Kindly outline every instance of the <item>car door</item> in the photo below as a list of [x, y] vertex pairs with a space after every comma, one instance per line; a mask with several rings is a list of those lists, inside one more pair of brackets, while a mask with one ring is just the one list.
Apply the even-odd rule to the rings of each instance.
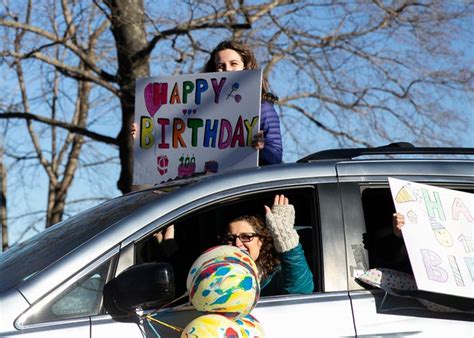
[[[143, 334], [144, 330], [143, 323], [136, 320], [130, 320], [130, 318], [117, 320], [113, 318], [107, 312], [103, 306], [103, 300], [102, 303], [102, 307], [100, 313], [90, 317], [90, 338], [116, 337], [121, 338], [143, 338]], [[117, 259], [111, 272], [115, 276], [131, 265], [133, 264], [133, 245], [128, 245], [121, 248], [119, 258]], [[108, 278], [109, 281], [112, 278]]]
[[[385, 336], [402, 335], [447, 336], [472, 336], [474, 332], [474, 315], [458, 312], [442, 312], [434, 307], [428, 307], [413, 295], [408, 294], [403, 297], [388, 293], [380, 289], [357, 283], [356, 278], [369, 269], [376, 269], [384, 274], [393, 274], [394, 269], [403, 270], [409, 262], [402, 262], [398, 261], [399, 256], [386, 251], [392, 246], [384, 245], [384, 238], [390, 235], [392, 228], [391, 214], [395, 212], [388, 184], [385, 178], [370, 182], [359, 183], [351, 182], [341, 183], [342, 199], [347, 246], [350, 296], [353, 308], [354, 319], [357, 335], [370, 335]], [[457, 301], [453, 298], [453, 305]], [[405, 276], [402, 271], [401, 278]], [[382, 268], [390, 270], [380, 270]]]
[[[21, 331], [22, 336], [41, 337], [70, 337], [87, 338], [104, 336], [104, 332], [115, 337], [142, 337], [139, 327], [134, 323], [127, 324], [117, 323], [110, 325], [99, 325], [104, 322], [99, 319], [105, 317], [102, 302], [102, 293], [103, 287], [114, 271], [116, 263], [113, 250], [95, 262], [67, 280], [30, 307], [27, 311], [18, 318], [16, 325]], [[97, 324], [92, 331], [91, 322]]]
[[[175, 225], [176, 238], [180, 243], [180, 254], [172, 264], [175, 268], [178, 296], [185, 291], [179, 285], [181, 279], [185, 278], [190, 264], [205, 249], [216, 243], [209, 239], [217, 237], [216, 227], [220, 225], [232, 214], [262, 212], [264, 204], [270, 205], [275, 194], [284, 193], [296, 207], [296, 226], [308, 261], [315, 277], [316, 292], [308, 295], [279, 295], [261, 298], [252, 313], [263, 326], [267, 337], [312, 336], [320, 334], [350, 336], [355, 335], [351, 307], [347, 289], [342, 218], [337, 184], [326, 183], [322, 181], [311, 184], [298, 184], [286, 182], [285, 187], [278, 184], [233, 190], [210, 201], [203, 207], [190, 211], [183, 208], [178, 212], [176, 217], [165, 224], [153, 224], [148, 232], [135, 240], [135, 263], [143, 263], [143, 257], [140, 253], [156, 231], [171, 223]], [[144, 321], [143, 328], [148, 336], [179, 337], [180, 331], [194, 318], [201, 315], [190, 306], [178, 303], [175, 307], [171, 306], [153, 314], [152, 318]]]

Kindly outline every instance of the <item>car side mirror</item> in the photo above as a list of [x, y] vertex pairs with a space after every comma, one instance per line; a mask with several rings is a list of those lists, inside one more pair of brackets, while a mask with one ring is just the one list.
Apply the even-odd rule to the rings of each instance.
[[148, 263], [132, 266], [125, 270], [115, 278], [108, 282], [104, 287], [103, 293], [104, 299], [104, 305], [108, 312], [114, 317], [121, 317], [131, 315], [138, 308], [146, 309], [157, 308], [173, 300], [175, 296], [175, 286], [173, 270], [172, 266], [168, 263]]

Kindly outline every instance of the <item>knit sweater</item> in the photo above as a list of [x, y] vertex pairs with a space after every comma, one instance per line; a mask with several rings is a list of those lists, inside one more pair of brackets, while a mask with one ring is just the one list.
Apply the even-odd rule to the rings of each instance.
[[260, 130], [263, 130], [264, 140], [265, 144], [263, 149], [259, 151], [259, 165], [278, 164], [282, 162], [282, 155], [283, 151], [280, 128], [280, 123], [279, 118], [273, 106], [273, 104], [267, 101], [262, 101], [261, 106], [260, 126]]

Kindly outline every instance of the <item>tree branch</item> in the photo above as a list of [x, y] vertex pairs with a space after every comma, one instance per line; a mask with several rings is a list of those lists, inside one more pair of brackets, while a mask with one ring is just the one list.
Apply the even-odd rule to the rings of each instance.
[[114, 138], [93, 132], [85, 128], [78, 127], [74, 125], [60, 121], [44, 117], [29, 113], [21, 112], [5, 112], [0, 114], [0, 119], [23, 119], [29, 121], [34, 121], [43, 123], [49, 125], [53, 126], [60, 127], [67, 130], [90, 138], [97, 141], [117, 146], [119, 141], [115, 138]]
[[[20, 29], [24, 32], [28, 31], [35, 34], [44, 37], [52, 42], [39, 47], [32, 51], [23, 55], [27, 56], [35, 55], [42, 49], [54, 45], [58, 44], [63, 46], [69, 49], [76, 55], [96, 74], [103, 80], [109, 82], [117, 82], [117, 77], [103, 70], [96, 67], [88, 58], [86, 53], [78, 46], [74, 44], [69, 40], [67, 35], [63, 38], [62, 38], [50, 33], [47, 31], [38, 27], [16, 21], [12, 21], [0, 19], [0, 26], [9, 27], [13, 28]], [[72, 68], [64, 65], [64, 69]], [[96, 79], [96, 83], [100, 84]], [[42, 60], [46, 62], [46, 59]]]

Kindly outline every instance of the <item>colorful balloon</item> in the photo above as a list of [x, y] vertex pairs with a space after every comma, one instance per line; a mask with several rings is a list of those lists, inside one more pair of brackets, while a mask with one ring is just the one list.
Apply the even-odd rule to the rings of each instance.
[[202, 337], [229, 338], [242, 338], [241, 330], [238, 324], [225, 316], [217, 314], [207, 314], [198, 317], [191, 321], [183, 330], [181, 334], [181, 338]]
[[236, 247], [227, 245], [223, 245], [209, 249], [200, 256], [193, 264], [189, 272], [187, 282], [187, 286], [191, 302], [197, 310], [205, 312], [215, 312], [224, 313], [231, 316], [243, 316], [249, 313], [255, 306], [259, 298], [260, 290], [257, 267], [249, 255]]
[[233, 320], [239, 325], [240, 329], [240, 333], [242, 337], [247, 338], [253, 338], [257, 337], [262, 338], [266, 336], [264, 332], [263, 327], [260, 323], [255, 317], [250, 314], [240, 317]]
[[187, 282], [187, 289], [190, 289], [192, 280], [195, 276], [198, 271], [205, 265], [215, 262], [220, 262], [224, 261], [231, 262], [236, 262], [240, 264], [245, 264], [249, 266], [247, 268], [257, 275], [258, 275], [258, 270], [256, 265], [252, 258], [245, 252], [234, 246], [228, 245], [220, 245], [208, 249], [201, 254], [196, 260], [191, 267], [188, 275]]

